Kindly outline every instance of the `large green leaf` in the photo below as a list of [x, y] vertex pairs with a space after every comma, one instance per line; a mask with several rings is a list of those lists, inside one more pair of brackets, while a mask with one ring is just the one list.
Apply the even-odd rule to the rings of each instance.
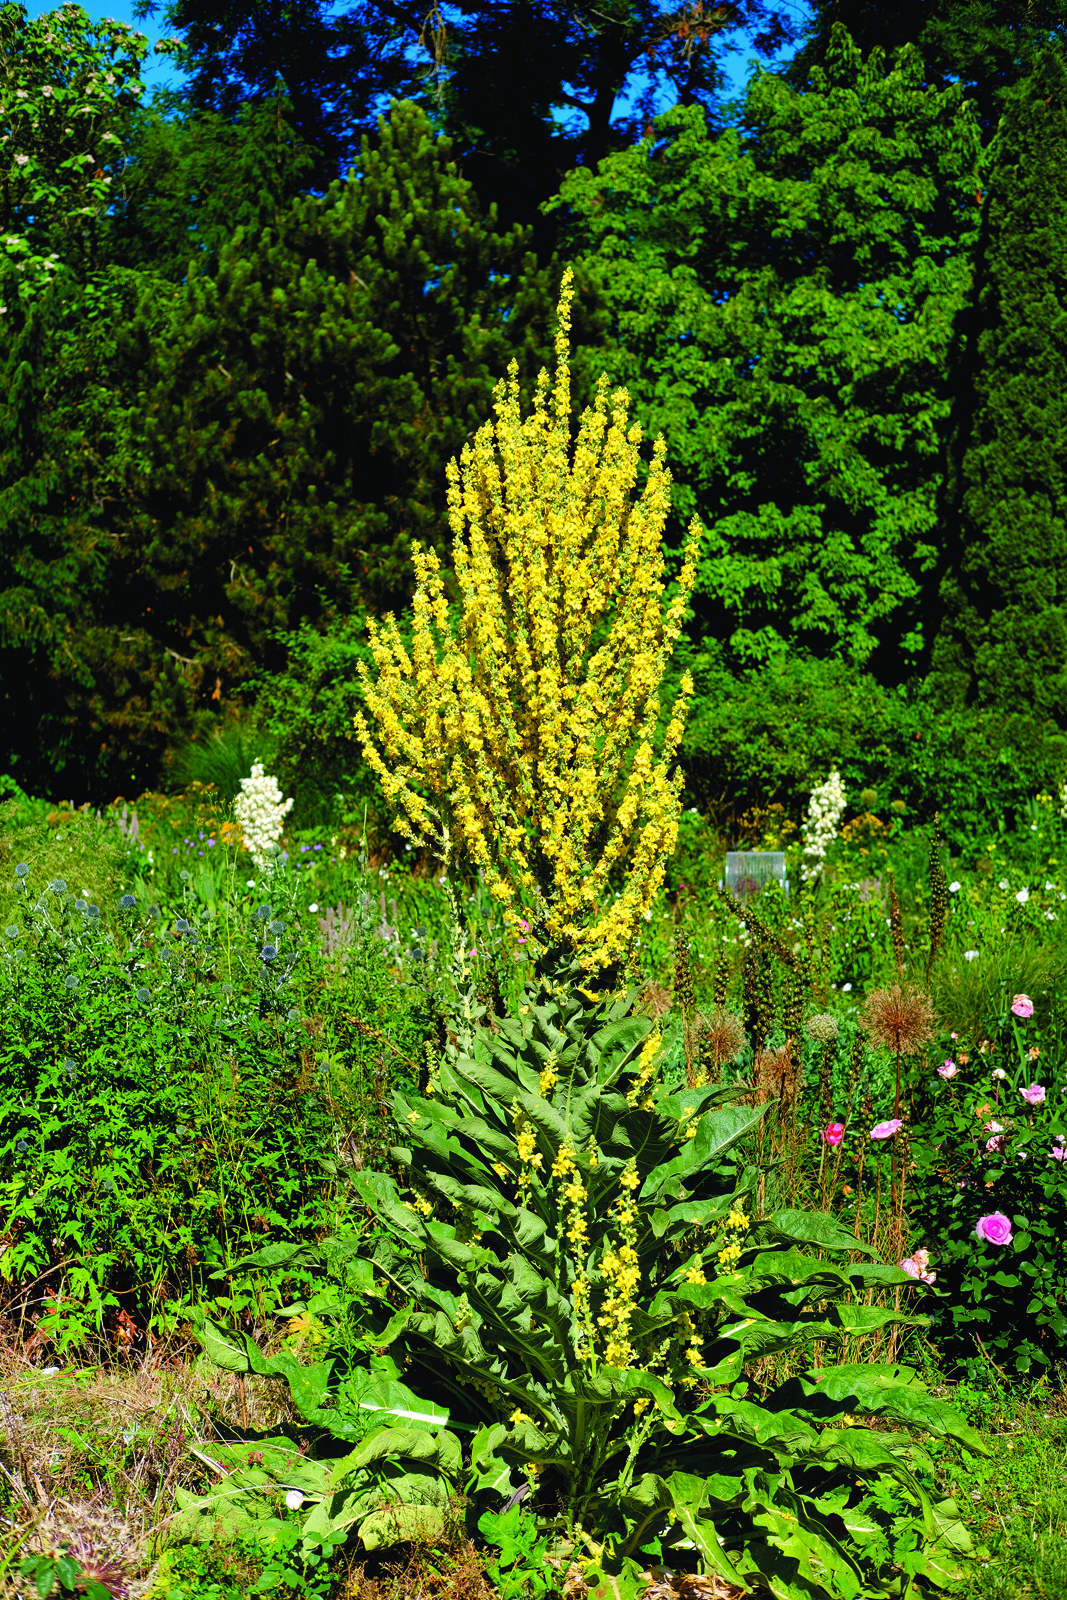
[[[685, 1143], [677, 1155], [655, 1167], [646, 1177], [640, 1193], [641, 1201], [654, 1201], [668, 1191], [677, 1193], [672, 1184], [711, 1166], [732, 1147], [755, 1130], [766, 1114], [768, 1106], [751, 1107], [728, 1106], [707, 1112], [698, 1123], [696, 1135]], [[684, 1189], [677, 1197], [685, 1199]]]
[[813, 1245], [822, 1249], [877, 1255], [875, 1248], [861, 1241], [827, 1213], [786, 1208], [778, 1211], [760, 1222], [756, 1231], [759, 1239], [790, 1244]]
[[820, 1397], [842, 1409], [876, 1415], [886, 1414], [897, 1421], [936, 1435], [953, 1437], [976, 1453], [987, 1454], [989, 1447], [980, 1434], [952, 1407], [932, 1394], [906, 1369], [888, 1366], [848, 1364], [813, 1371], [794, 1379], [776, 1393], [776, 1403], [791, 1404], [794, 1395], [798, 1404], [812, 1397]]

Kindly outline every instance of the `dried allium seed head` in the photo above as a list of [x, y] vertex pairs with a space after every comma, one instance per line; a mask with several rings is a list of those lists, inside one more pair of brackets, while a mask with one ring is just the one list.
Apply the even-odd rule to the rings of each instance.
[[860, 1015], [860, 1023], [871, 1042], [901, 1056], [914, 1055], [933, 1038], [934, 1009], [929, 998], [922, 990], [898, 984], [870, 991]]
[[753, 1077], [757, 1087], [757, 1097], [759, 1104], [775, 1096], [787, 1100], [792, 1098], [798, 1083], [798, 1072], [797, 1065], [788, 1046], [783, 1046], [774, 1050], [761, 1050], [756, 1057], [753, 1070]]
[[700, 1050], [702, 1059], [718, 1068], [735, 1061], [746, 1043], [743, 1026], [740, 1019], [732, 1013], [717, 1007], [704, 1022], [700, 1034]]
[[803, 1024], [805, 1032], [812, 1041], [818, 1044], [828, 1044], [837, 1039], [840, 1031], [837, 1019], [829, 1012], [814, 1015], [808, 1018]]
[[667, 985], [653, 980], [646, 983], [639, 1000], [638, 1009], [652, 1020], [657, 1021], [671, 1010], [672, 1000], [671, 992]]

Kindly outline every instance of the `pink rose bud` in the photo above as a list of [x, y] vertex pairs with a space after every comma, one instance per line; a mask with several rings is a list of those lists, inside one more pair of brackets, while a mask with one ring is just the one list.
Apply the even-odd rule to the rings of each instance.
[[1028, 1105], [1035, 1106], [1043, 1104], [1046, 1098], [1046, 1088], [1033, 1082], [1029, 1088], [1021, 1088], [1019, 1092], [1021, 1096]]
[[1010, 1220], [1000, 1211], [979, 1218], [974, 1231], [979, 1240], [1001, 1246], [1009, 1244], [1013, 1238]]
[[1027, 1019], [1033, 1015], [1034, 1007], [1030, 998], [1025, 994], [1015, 994], [1011, 1008], [1012, 1012], [1020, 1018]]
[[957, 1065], [951, 1060], [946, 1060], [941, 1067], [937, 1069], [938, 1075], [945, 1079], [951, 1078], [955, 1076], [958, 1070]]
[[822, 1133], [822, 1138], [829, 1146], [838, 1146], [844, 1137], [845, 1129], [844, 1124], [839, 1121], [831, 1121]]
[[870, 1138], [880, 1140], [892, 1137], [903, 1126], [902, 1119], [897, 1118], [880, 1122], [873, 1127], [870, 1133]]

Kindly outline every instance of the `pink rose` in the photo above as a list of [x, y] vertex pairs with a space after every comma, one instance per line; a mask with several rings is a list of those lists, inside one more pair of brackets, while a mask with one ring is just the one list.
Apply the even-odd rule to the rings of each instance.
[[957, 1065], [951, 1060], [946, 1060], [941, 1067], [937, 1069], [938, 1075], [945, 1079], [949, 1079], [955, 1076], [958, 1070]]
[[928, 1284], [933, 1284], [936, 1280], [936, 1273], [929, 1272], [929, 1252], [923, 1247], [913, 1252], [912, 1256], [900, 1262], [898, 1266], [910, 1276]]
[[831, 1121], [822, 1133], [823, 1140], [832, 1147], [839, 1145], [844, 1136], [845, 1128], [843, 1123], [838, 1121]]
[[896, 1118], [875, 1124], [870, 1133], [870, 1138], [880, 1140], [892, 1137], [903, 1126], [902, 1119]]
[[1067, 1145], [1060, 1143], [1052, 1148], [1049, 1152], [1050, 1158], [1062, 1161], [1067, 1159]]
[[979, 1218], [974, 1231], [979, 1240], [1002, 1246], [1010, 1244], [1013, 1236], [1009, 1219], [999, 1211]]
[[1030, 998], [1024, 994], [1015, 994], [1011, 1008], [1012, 1012], [1020, 1018], [1027, 1019], [1033, 1015], [1034, 1007]]
[[1033, 1082], [1028, 1089], [1020, 1089], [1020, 1095], [1028, 1105], [1035, 1106], [1043, 1104], [1046, 1098], [1046, 1088]]

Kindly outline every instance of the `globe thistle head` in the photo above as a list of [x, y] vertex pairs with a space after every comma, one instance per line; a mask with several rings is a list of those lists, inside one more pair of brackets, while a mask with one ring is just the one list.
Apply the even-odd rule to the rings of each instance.
[[827, 1012], [814, 1015], [805, 1020], [803, 1026], [807, 1035], [814, 1043], [822, 1045], [828, 1044], [838, 1039], [840, 1030], [838, 1022], [832, 1013]]
[[928, 995], [918, 988], [904, 984], [895, 984], [870, 991], [860, 1015], [860, 1025], [870, 1041], [900, 1056], [910, 1056], [919, 1052], [934, 1036], [933, 1028], [934, 1010]]

